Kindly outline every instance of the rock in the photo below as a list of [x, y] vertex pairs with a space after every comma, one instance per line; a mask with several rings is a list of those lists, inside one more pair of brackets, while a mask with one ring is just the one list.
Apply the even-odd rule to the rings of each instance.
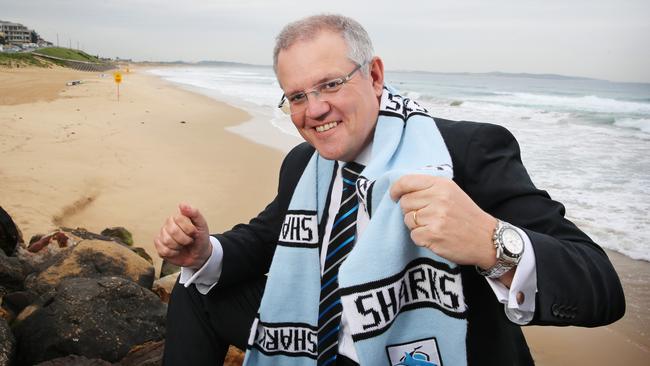
[[170, 275], [174, 273], [180, 272], [180, 267], [176, 265], [170, 263], [165, 260], [164, 259], [161, 266], [160, 277], [161, 278]]
[[69, 237], [64, 233], [60, 231], [57, 231], [51, 234], [38, 237], [34, 237], [30, 240], [30, 244], [27, 248], [27, 250], [33, 253], [36, 253], [40, 251], [45, 247], [49, 245], [53, 242], [60, 248], [67, 248], [69, 244]]
[[132, 247], [133, 243], [132, 234], [128, 230], [123, 227], [113, 227], [111, 228], [107, 228], [102, 231], [101, 235], [109, 237], [116, 239], [125, 244]]
[[1, 297], [10, 292], [19, 290], [23, 288], [23, 283], [25, 279], [25, 276], [22, 264], [18, 258], [6, 256], [4, 252], [0, 250], [0, 297]]
[[30, 304], [30, 305], [26, 307], [20, 312], [12, 323], [14, 327], [19, 325], [22, 321], [26, 319], [33, 314], [36, 310], [40, 309], [41, 306], [38, 304]]
[[463, 101], [461, 101], [455, 100], [450, 103], [450, 106], [457, 107], [457, 106], [461, 106], [463, 103]]
[[69, 251], [83, 239], [69, 233], [64, 232], [60, 230], [57, 230], [44, 235], [35, 235], [30, 241], [29, 245], [18, 245], [16, 249], [16, 255], [21, 261], [26, 266], [32, 271], [39, 271], [47, 267], [60, 256]]
[[5, 322], [10, 323], [14, 320], [16, 314], [2, 307], [0, 307], [0, 318], [2, 318]]
[[136, 247], [132, 248], [133, 253], [134, 252], [144, 259], [148, 261], [152, 266], [153, 264], [153, 259], [149, 255], [144, 248], [139, 247]]
[[181, 272], [178, 272], [173, 274], [163, 277], [155, 281], [152, 287], [152, 291], [157, 294], [164, 303], [168, 303], [169, 301], [172, 290]]
[[91, 278], [105, 276], [118, 276], [129, 279], [148, 289], [152, 287], [154, 276], [154, 270], [153, 266], [126, 247], [112, 241], [84, 240], [76, 246], [69, 252], [40, 273], [28, 276], [25, 282], [25, 287], [42, 294], [58, 285], [62, 279], [72, 277], [84, 277]]
[[0, 206], [0, 249], [7, 255], [13, 255], [15, 249], [19, 242], [22, 242], [22, 237], [20, 231], [9, 214]]
[[98, 278], [65, 278], [56, 289], [41, 297], [39, 303], [28, 307], [19, 316], [22, 320], [13, 327], [17, 342], [17, 359], [19, 364], [33, 364], [47, 360], [72, 354], [93, 358], [100, 358], [107, 361], [116, 362], [124, 357], [134, 345], [164, 338], [166, 306], [150, 291], [129, 280], [119, 277], [102, 277]]
[[19, 313], [20, 313], [28, 306], [37, 300], [38, 298], [37, 294], [29, 291], [17, 291], [5, 295], [0, 301], [1, 302], [0, 313], [2, 313], [2, 317], [11, 323]]
[[99, 359], [90, 359], [82, 356], [72, 355], [67, 356], [54, 359], [39, 363], [35, 366], [111, 366], [112, 363]]
[[0, 366], [4, 366], [11, 365], [14, 357], [15, 347], [15, 339], [7, 322], [2, 318], [0, 318]]
[[117, 366], [157, 366], [162, 365], [162, 361], [164, 348], [164, 340], [159, 341], [153, 341], [133, 347], [129, 352], [126, 357], [122, 359], [119, 363], [115, 364]]
[[34, 234], [30, 239], [29, 244], [28, 246], [33, 244], [35, 242], [39, 240], [44, 236], [46, 235], [42, 234]]
[[245, 354], [244, 352], [233, 346], [230, 346], [227, 353], [224, 363], [224, 366], [241, 366], [244, 360]]
[[110, 237], [90, 232], [84, 228], [79, 228], [73, 229], [65, 227], [62, 227], [61, 230], [68, 233], [75, 235], [81, 239], [92, 240], [98, 240], [109, 241], [114, 240]]

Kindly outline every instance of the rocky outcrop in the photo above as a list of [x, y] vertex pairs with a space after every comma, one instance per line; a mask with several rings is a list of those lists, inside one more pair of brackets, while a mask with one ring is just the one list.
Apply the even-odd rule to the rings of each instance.
[[[110, 228], [98, 234], [79, 228], [75, 229], [61, 228], [45, 234], [35, 235], [26, 245], [12, 218], [0, 209], [0, 366], [39, 365], [43, 366], [72, 365], [80, 366], [133, 365], [157, 366], [162, 364], [167, 306], [156, 294], [167, 302], [178, 273], [156, 282], [156, 293], [151, 290], [154, 278], [153, 261], [142, 248], [134, 247], [131, 235], [125, 228]], [[168, 267], [171, 271], [178, 272], [178, 268]]]
[[12, 255], [15, 249], [19, 242], [22, 242], [22, 237], [20, 231], [9, 214], [0, 206], [0, 251], [7, 255]]
[[172, 264], [165, 260], [164, 259], [161, 266], [160, 277], [161, 278], [162, 278], [175, 273], [180, 272], [180, 267], [176, 265]]
[[163, 302], [168, 303], [171, 295], [172, 290], [180, 274], [179, 272], [163, 277], [155, 281], [152, 288], [153, 292], [157, 294]]
[[164, 339], [166, 306], [150, 291], [129, 280], [118, 277], [102, 277], [98, 278], [71, 278], [63, 279], [58, 287], [41, 298], [38, 303], [26, 308], [20, 315], [14, 330], [17, 341], [18, 364], [31, 364], [71, 354], [81, 355], [90, 358], [100, 358], [107, 361], [116, 362], [123, 358], [133, 346], [153, 340]]
[[154, 270], [153, 266], [129, 249], [112, 241], [88, 240], [83, 240], [66, 255], [60, 258], [42, 272], [28, 276], [24, 286], [39, 293], [44, 293], [56, 287], [63, 279], [73, 277], [81, 277], [92, 278], [104, 276], [119, 276], [130, 280], [150, 290], [154, 279]]
[[89, 231], [84, 228], [77, 228], [75, 229], [64, 227], [60, 229], [65, 232], [73, 235], [81, 239], [92, 240], [98, 240], [109, 241], [113, 239], [110, 237], [94, 233]]
[[116, 366], [157, 366], [162, 365], [162, 361], [164, 349], [164, 341], [152, 341], [144, 344], [133, 347], [129, 352]]
[[32, 238], [27, 249], [29, 252], [36, 253], [40, 251], [45, 247], [49, 245], [54, 242], [58, 248], [67, 248], [69, 245], [69, 237], [64, 233], [60, 231], [56, 231], [52, 233], [47, 235], [38, 235]]
[[4, 252], [0, 250], [0, 297], [1, 297], [10, 292], [22, 289], [25, 276], [22, 264], [17, 258], [6, 256]]
[[15, 340], [7, 322], [2, 318], [0, 318], [0, 366], [6, 366], [10, 365], [14, 357], [15, 345]]
[[64, 255], [80, 242], [82, 239], [70, 233], [67, 233], [61, 230], [56, 230], [45, 235], [40, 234], [32, 237], [27, 245], [21, 244], [16, 247], [15, 256], [27, 267], [29, 272], [39, 271], [45, 268], [58, 258]]
[[153, 265], [153, 260], [149, 254], [148, 254], [144, 248], [138, 247], [134, 247], [133, 246], [132, 251], [148, 262], [152, 265]]
[[54, 359], [39, 363], [35, 366], [110, 366], [114, 364], [100, 359], [90, 359], [82, 356], [72, 355], [67, 356]]
[[118, 241], [126, 245], [131, 246], [134, 244], [133, 240], [132, 235], [128, 230], [123, 227], [110, 227], [112, 228], [107, 228], [103, 230], [100, 234], [104, 236], [109, 237]]
[[238, 366], [242, 365], [243, 362], [245, 357], [245, 353], [237, 348], [233, 346], [230, 346], [225, 359], [224, 362], [224, 366]]
[[15, 319], [17, 315], [23, 311], [28, 306], [37, 300], [38, 298], [36, 293], [28, 291], [18, 291], [14, 292], [11, 292], [0, 298], [0, 316], [2, 317], [10, 323]]

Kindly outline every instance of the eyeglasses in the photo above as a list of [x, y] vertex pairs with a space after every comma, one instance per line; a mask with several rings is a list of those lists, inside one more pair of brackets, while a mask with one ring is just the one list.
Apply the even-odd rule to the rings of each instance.
[[308, 95], [312, 94], [321, 101], [330, 101], [333, 96], [342, 88], [365, 63], [361, 64], [358, 64], [350, 73], [345, 76], [320, 83], [309, 89], [294, 93], [288, 96], [283, 94], [278, 106], [285, 114], [290, 115], [301, 113], [305, 111], [308, 105]]

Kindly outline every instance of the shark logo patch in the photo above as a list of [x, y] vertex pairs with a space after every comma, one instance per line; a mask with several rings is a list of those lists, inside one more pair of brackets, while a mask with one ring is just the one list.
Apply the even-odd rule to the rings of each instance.
[[386, 347], [387, 354], [389, 359], [390, 365], [395, 366], [442, 366], [442, 362], [435, 337], [434, 338], [424, 339], [404, 344], [391, 345]]

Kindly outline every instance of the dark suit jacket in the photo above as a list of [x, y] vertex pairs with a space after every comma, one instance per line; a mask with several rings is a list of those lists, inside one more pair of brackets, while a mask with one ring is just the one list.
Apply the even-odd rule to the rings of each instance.
[[[525, 230], [531, 241], [535, 252], [538, 290], [533, 325], [573, 325], [590, 327], [608, 324], [623, 316], [625, 308], [623, 292], [618, 278], [604, 251], [564, 216], [565, 210], [562, 204], [552, 200], [547, 193], [535, 187], [521, 161], [519, 147], [513, 136], [505, 128], [489, 124], [435, 119], [450, 152], [454, 167], [454, 180], [481, 208], [495, 217], [511, 223]], [[295, 187], [314, 149], [304, 142], [287, 155], [281, 167], [277, 197], [249, 224], [236, 225], [232, 230], [217, 236], [223, 247], [224, 256], [222, 274], [218, 286], [225, 286], [261, 276], [268, 271], [284, 215]], [[519, 326], [509, 321], [486, 280], [471, 266], [464, 266], [461, 271], [468, 310], [468, 327], [467, 344], [469, 365], [498, 365], [533, 364], [529, 350]]]

